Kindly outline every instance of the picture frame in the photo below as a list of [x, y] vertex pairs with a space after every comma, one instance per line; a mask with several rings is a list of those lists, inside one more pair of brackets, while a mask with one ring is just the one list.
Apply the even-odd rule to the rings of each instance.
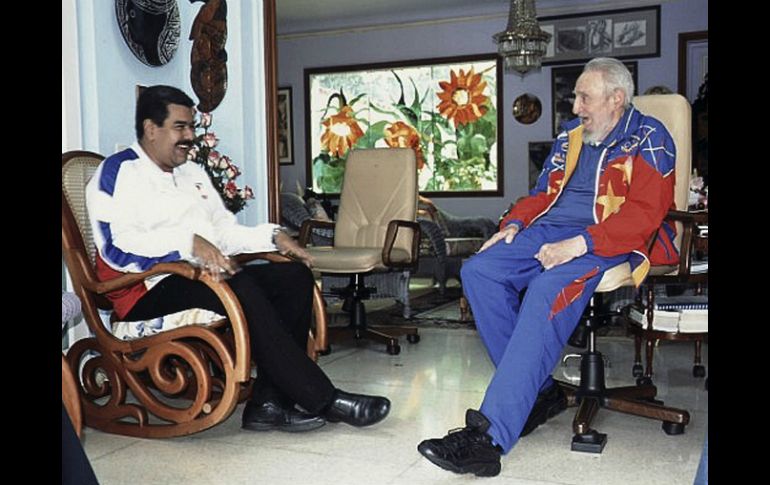
[[703, 84], [705, 77], [708, 72], [708, 31], [697, 31], [695, 32], [687, 32], [678, 34], [678, 82], [677, 91], [688, 99], [692, 103], [696, 100], [700, 86]]
[[532, 190], [535, 186], [543, 167], [545, 161], [552, 147], [555, 140], [548, 140], [544, 141], [528, 142], [529, 164], [529, 185], [528, 190]]
[[[552, 105], [552, 120], [553, 134], [554, 138], [558, 135], [560, 126], [562, 122], [576, 117], [572, 112], [574, 100], [574, 88], [578, 78], [583, 71], [584, 65], [575, 65], [571, 66], [555, 67], [551, 69]], [[632, 75], [634, 82], [635, 96], [638, 91], [638, 63], [635, 61], [624, 61], [623, 63], [628, 68]]]
[[595, 57], [613, 57], [619, 59], [654, 57], [660, 56], [660, 5], [646, 7], [612, 10], [583, 14], [543, 17], [538, 19], [541, 29], [552, 35], [542, 62], [543, 66], [584, 62]]
[[502, 117], [498, 108], [502, 98], [502, 64], [495, 53], [477, 55], [305, 69], [306, 181], [316, 193], [336, 196], [340, 191], [348, 151], [357, 148], [412, 147], [417, 155], [419, 192], [430, 197], [463, 196], [499, 196], [503, 194]]
[[280, 165], [290, 165], [294, 164], [293, 149], [293, 134], [292, 111], [292, 87], [280, 87], [277, 91], [278, 129], [278, 140], [277, 151]]

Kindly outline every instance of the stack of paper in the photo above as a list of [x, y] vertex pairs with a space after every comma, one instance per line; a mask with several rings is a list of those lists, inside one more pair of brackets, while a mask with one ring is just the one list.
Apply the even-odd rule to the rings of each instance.
[[703, 310], [701, 309], [689, 309], [685, 310], [682, 310], [679, 317], [679, 331], [685, 333], [697, 333], [708, 332], [708, 309]]
[[[655, 310], [653, 313], [653, 330], [656, 330], [668, 332], [677, 332], [680, 313], [676, 311]], [[634, 321], [642, 325], [642, 327], [647, 328], [647, 311], [642, 312], [635, 307], [631, 307], [629, 311], [629, 317]]]

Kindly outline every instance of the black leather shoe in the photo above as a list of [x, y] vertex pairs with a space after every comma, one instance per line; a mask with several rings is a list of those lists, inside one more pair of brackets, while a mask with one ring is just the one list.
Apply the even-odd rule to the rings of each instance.
[[449, 431], [445, 437], [425, 440], [418, 445], [418, 451], [431, 462], [440, 467], [458, 474], [471, 473], [477, 476], [495, 476], [499, 474], [501, 469], [501, 448], [493, 444], [491, 437], [485, 432], [489, 429], [490, 423], [486, 417], [478, 411], [469, 408], [466, 412], [466, 427]]
[[544, 423], [549, 419], [564, 411], [567, 407], [566, 397], [561, 387], [554, 383], [552, 386], [538, 394], [536, 401], [522, 430], [519, 437], [524, 437], [536, 429], [539, 425]]
[[382, 420], [388, 415], [390, 408], [390, 401], [384, 397], [348, 393], [337, 389], [334, 392], [332, 401], [325, 414], [326, 420], [330, 422], [339, 422], [341, 421], [354, 426], [360, 427], [372, 425]]
[[297, 410], [293, 408], [285, 409], [278, 402], [272, 401], [268, 401], [260, 405], [255, 405], [250, 402], [247, 403], [242, 416], [242, 428], [254, 431], [266, 431], [277, 430], [289, 432], [299, 432], [308, 431], [322, 427], [326, 424], [326, 420], [319, 416]]

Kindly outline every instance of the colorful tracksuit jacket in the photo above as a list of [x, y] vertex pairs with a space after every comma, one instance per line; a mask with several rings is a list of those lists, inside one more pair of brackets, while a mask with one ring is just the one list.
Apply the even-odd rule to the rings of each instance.
[[[673, 193], [675, 178], [675, 146], [672, 138], [662, 123], [653, 117], [643, 115], [631, 105], [619, 120], [620, 130], [614, 130], [614, 139], [605, 141], [605, 148], [600, 157], [594, 194], [594, 224], [587, 227], [584, 236], [590, 253], [607, 257], [628, 253], [634, 282], [638, 287], [647, 275], [650, 265], [678, 264], [678, 251], [672, 242], [676, 234], [674, 226], [663, 220], [668, 210], [674, 208]], [[528, 196], [513, 204], [501, 217], [500, 229], [515, 222], [521, 228], [527, 227], [547, 212], [561, 195], [563, 188], [575, 170], [582, 144], [583, 126], [577, 118], [563, 124], [565, 130], [559, 134], [545, 163], [536, 185]], [[651, 249], [648, 243], [655, 236]]]

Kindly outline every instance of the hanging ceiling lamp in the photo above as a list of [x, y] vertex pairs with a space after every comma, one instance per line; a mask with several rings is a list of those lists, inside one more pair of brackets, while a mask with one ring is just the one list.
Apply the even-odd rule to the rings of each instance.
[[498, 45], [498, 53], [504, 60], [504, 67], [507, 72], [514, 71], [523, 76], [532, 69], [539, 69], [549, 41], [552, 35], [542, 30], [539, 25], [536, 18], [535, 0], [511, 0], [508, 23], [505, 31], [494, 34], [493, 38]]

